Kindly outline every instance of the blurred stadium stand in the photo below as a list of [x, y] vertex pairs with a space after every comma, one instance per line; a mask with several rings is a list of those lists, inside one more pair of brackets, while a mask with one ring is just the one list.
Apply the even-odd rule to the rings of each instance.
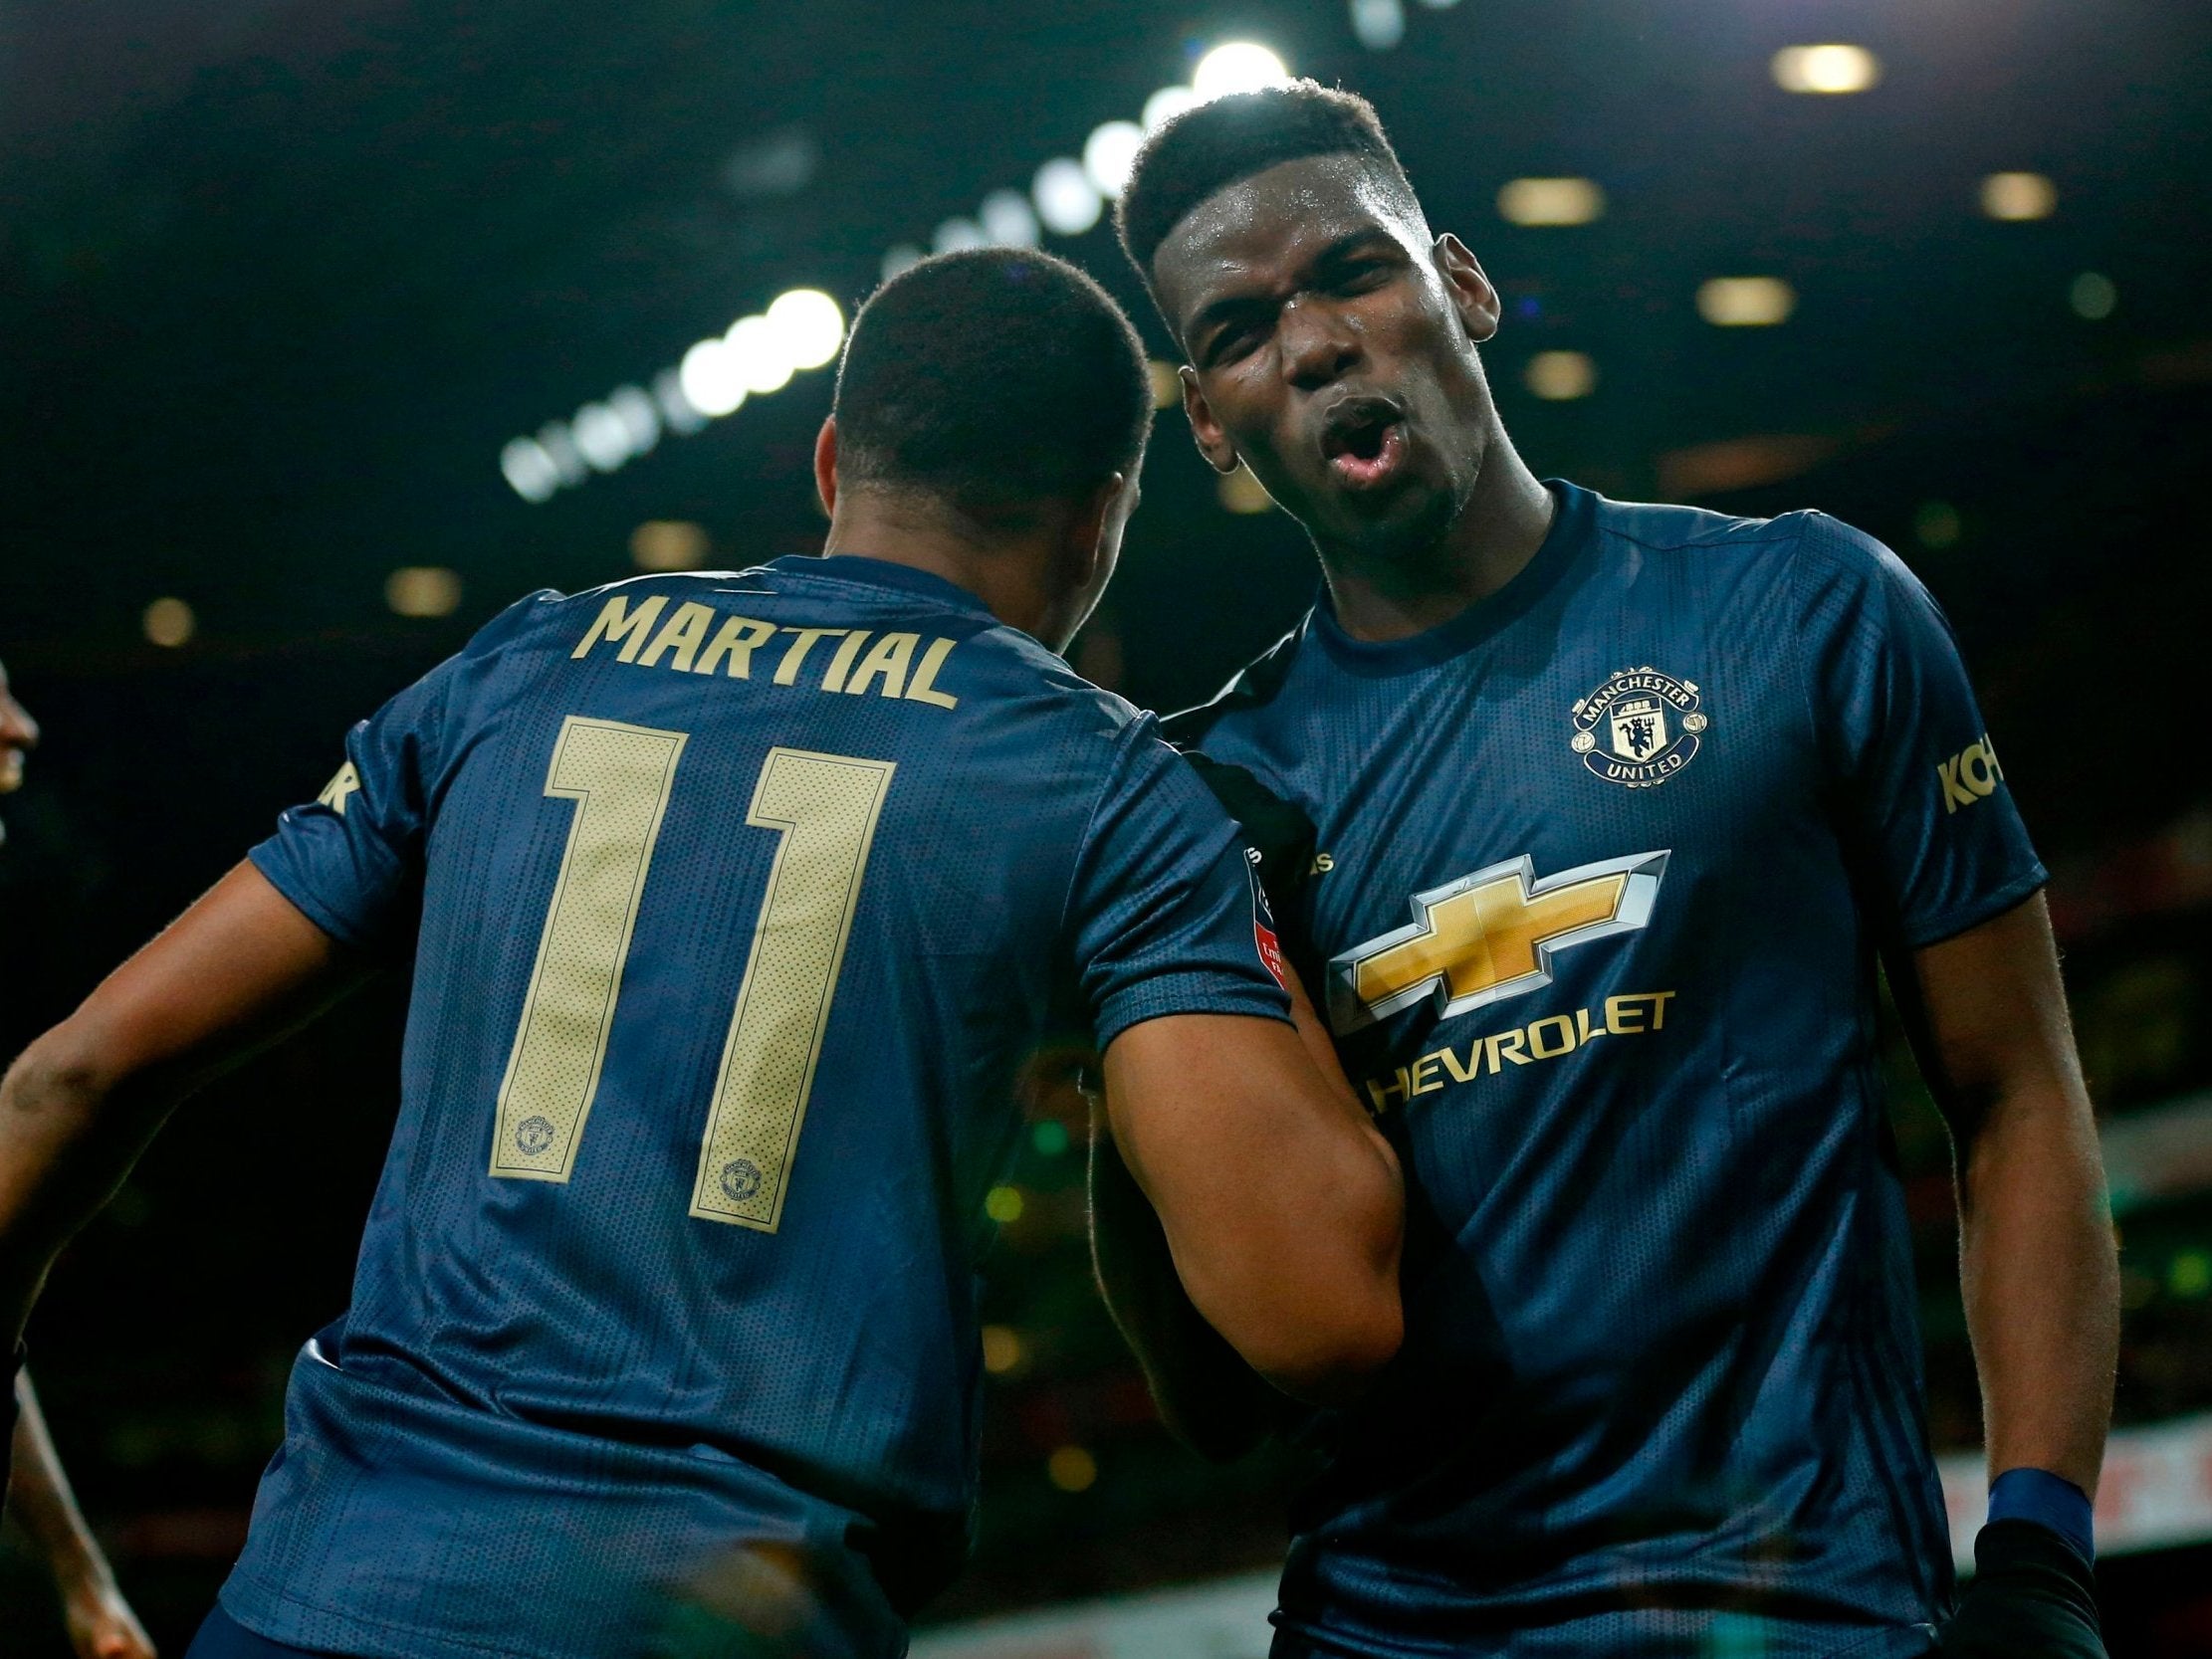
[[[2212, 1653], [2212, 811], [2203, 636], [2212, 598], [2200, 494], [2211, 469], [2212, 13], [2195, 2], [1777, 5], [1765, 0], [1120, 4], [572, 5], [404, 0], [78, 0], [0, 24], [0, 365], [15, 419], [0, 458], [0, 657], [48, 730], [0, 853], [0, 1048], [12, 1052], [330, 773], [341, 730], [516, 594], [671, 565], [745, 563], [817, 543], [804, 458], [829, 390], [818, 372], [532, 505], [501, 475], [502, 446], [678, 364], [695, 340], [801, 285], [854, 305], [899, 244], [924, 245], [1189, 74], [1209, 46], [1239, 36], [1376, 99], [1439, 224], [1465, 236], [1509, 299], [1508, 328], [1487, 356], [1509, 424], [1540, 473], [1753, 514], [1818, 505], [1889, 540], [1938, 592], [1967, 646], [2009, 776], [2048, 856], [2081, 1044], [2105, 1121], [2127, 1310], [2102, 1566], [2115, 1655]], [[48, 1411], [87, 1503], [155, 1634], [177, 1653], [238, 1545], [293, 1348], [339, 1306], [389, 1122], [401, 987], [379, 986], [190, 1107], [60, 1270], [34, 1333]], [[1211, 1471], [1169, 1444], [1087, 1282], [1078, 1149], [1042, 1119], [1012, 1182], [995, 1195], [985, 1493], [978, 1557], [916, 1653], [1015, 1659], [1257, 1655], [1293, 1455]], [[1146, 705], [1195, 702], [1310, 601], [1311, 559], [1293, 525], [1206, 473], [1167, 416], [1119, 584], [1076, 659]], [[1932, 1428], [1971, 1528], [1979, 1409], [1958, 1302], [1947, 1142], [1898, 1046], [1897, 1130], [1921, 1246]], [[1881, 72], [1863, 94], [1801, 97], [1775, 84], [1775, 53], [1810, 41], [1862, 42]], [[28, 1561], [0, 1555], [0, 1648], [35, 1659], [64, 1651]], [[1795, 308], [1775, 326], [1714, 326], [1703, 284], [1756, 275], [1787, 283]], [[1602, 212], [1586, 224], [1524, 222], [1550, 197], [1500, 194], [1512, 180], [1594, 180]], [[1142, 305], [1103, 226], [1047, 241]]]

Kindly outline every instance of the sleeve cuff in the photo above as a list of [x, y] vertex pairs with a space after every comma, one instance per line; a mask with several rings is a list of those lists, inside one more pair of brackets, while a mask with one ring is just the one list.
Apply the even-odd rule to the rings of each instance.
[[2049, 874], [2038, 860], [2019, 876], [1999, 888], [1982, 893], [1924, 917], [1906, 918], [1901, 931], [1903, 944], [1915, 951], [1956, 936], [2017, 907], [2049, 883]]
[[1161, 974], [1110, 998], [1097, 1017], [1095, 1043], [1100, 1052], [1126, 1030], [1148, 1020], [1182, 1014], [1226, 1014], [1268, 1018], [1292, 1024], [1287, 995], [1271, 987], [1225, 985], [1218, 976], [1193, 972]]

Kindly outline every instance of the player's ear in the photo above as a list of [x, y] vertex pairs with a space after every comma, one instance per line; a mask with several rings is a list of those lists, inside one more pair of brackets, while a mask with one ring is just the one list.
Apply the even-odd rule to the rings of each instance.
[[1472, 253], [1453, 234], [1446, 232], [1437, 238], [1432, 251], [1433, 261], [1469, 337], [1478, 344], [1496, 335], [1501, 317], [1501, 304], [1495, 290]]
[[814, 447], [813, 468], [818, 500], [825, 514], [833, 516], [837, 493], [836, 466], [838, 439], [835, 417], [831, 415], [825, 419], [817, 435]]
[[1126, 498], [1135, 488], [1132, 476], [1117, 471], [1093, 491], [1070, 522], [1065, 544], [1065, 572], [1070, 590], [1087, 589], [1097, 576], [1100, 563], [1114, 557], [1113, 539], [1128, 516], [1120, 511]]
[[1216, 472], [1224, 475], [1235, 472], [1239, 464], [1239, 457], [1200, 388], [1197, 371], [1186, 363], [1178, 369], [1184, 406], [1198, 449]]

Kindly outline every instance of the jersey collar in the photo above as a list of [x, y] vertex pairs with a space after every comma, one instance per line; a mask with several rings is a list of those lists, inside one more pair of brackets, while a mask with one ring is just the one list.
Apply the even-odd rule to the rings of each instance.
[[990, 617], [989, 609], [977, 594], [942, 576], [901, 563], [855, 554], [793, 554], [774, 558], [766, 567], [781, 574], [831, 579], [912, 593], [950, 607]]
[[1438, 626], [1407, 638], [1385, 642], [1361, 641], [1347, 634], [1336, 617], [1325, 587], [1311, 612], [1310, 631], [1337, 665], [1360, 675], [1382, 677], [1433, 667], [1482, 642], [1528, 611], [1547, 592], [1590, 539], [1598, 497], [1562, 479], [1542, 481], [1557, 499], [1557, 510], [1542, 543], [1526, 565], [1498, 591], [1475, 602]]

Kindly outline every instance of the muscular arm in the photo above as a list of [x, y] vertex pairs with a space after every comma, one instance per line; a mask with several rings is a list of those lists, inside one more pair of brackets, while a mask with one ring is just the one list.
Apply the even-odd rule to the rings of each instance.
[[0, 1081], [0, 1351], [19, 1341], [26, 1316], [59, 1249], [111, 1195], [169, 1111], [184, 1094], [326, 1005], [356, 976], [335, 945], [250, 865], [241, 863], [169, 928], [102, 983], [75, 1014], [34, 1042]]
[[1278, 1404], [1258, 1379], [1315, 1402], [1341, 1398], [1395, 1351], [1402, 1327], [1396, 1279], [1404, 1202], [1395, 1155], [1360, 1110], [1302, 993], [1294, 992], [1298, 1031], [1264, 1020], [1196, 1015], [1153, 1021], [1125, 1033], [1106, 1055], [1106, 1132], [1093, 1136], [1093, 1241], [1101, 1284], [1117, 1323], [1138, 1353], [1169, 1426], [1210, 1457], [1238, 1456], [1262, 1435]]
[[1977, 928], [1914, 953], [1909, 984], [1898, 986], [1928, 1078], [1955, 1138], [1964, 1302], [1981, 1383], [1989, 1473], [2027, 1467], [2051, 1471], [2094, 1496], [2110, 1415], [2117, 1341], [2117, 1269], [2098, 1137], [2075, 1052], [2047, 910], [2040, 896]]

